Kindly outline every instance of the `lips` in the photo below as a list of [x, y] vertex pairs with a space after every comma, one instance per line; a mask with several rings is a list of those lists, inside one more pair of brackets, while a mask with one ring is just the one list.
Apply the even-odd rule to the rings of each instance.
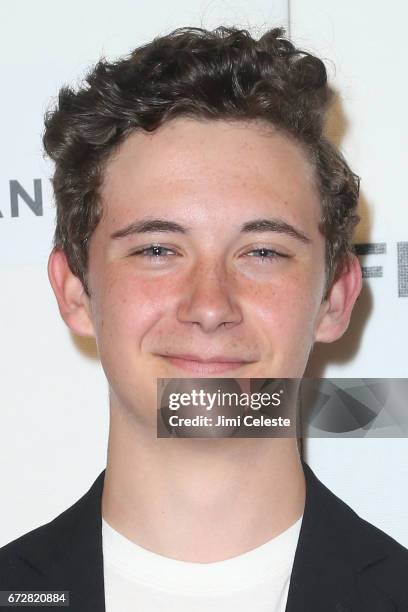
[[217, 374], [241, 368], [252, 362], [243, 360], [235, 357], [222, 355], [217, 355], [204, 359], [196, 355], [188, 354], [184, 354], [180, 355], [159, 355], [179, 369], [200, 375]]

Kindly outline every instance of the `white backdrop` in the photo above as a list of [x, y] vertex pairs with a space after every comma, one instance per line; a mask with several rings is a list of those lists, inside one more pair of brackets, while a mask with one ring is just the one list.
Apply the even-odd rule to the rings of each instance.
[[[408, 9], [403, 0], [380, 1], [362, 0], [352, 3], [333, 0], [290, 0], [291, 34], [296, 43], [330, 60], [326, 62], [332, 82], [339, 94], [329, 124], [329, 134], [341, 147], [352, 167], [361, 177], [360, 215], [362, 219], [355, 242], [382, 245], [372, 249], [378, 252], [361, 258], [361, 263], [368, 268], [381, 268], [382, 276], [367, 278], [355, 309], [350, 327], [343, 339], [331, 345], [320, 345], [310, 365], [309, 373], [333, 377], [408, 377], [408, 261], [398, 263], [398, 250], [408, 252], [408, 209], [406, 201], [406, 176], [408, 164], [408, 122], [406, 118], [406, 103], [408, 88], [404, 65], [408, 57], [408, 47], [405, 31]], [[408, 546], [408, 444], [406, 439], [312, 439], [307, 442], [307, 459], [322, 480], [362, 516]]]
[[[49, 179], [52, 170], [41, 156], [42, 115], [62, 84], [76, 80], [102, 54], [114, 58], [160, 34], [182, 25], [213, 27], [220, 24], [248, 26], [256, 33], [274, 25], [288, 25], [288, 1], [245, 0], [173, 0], [171, 4], [158, 0], [117, 0], [113, 2], [71, 2], [63, 12], [60, 4], [50, 0], [2, 2], [0, 6], [2, 79], [2, 161], [0, 169], [0, 306], [1, 346], [0, 479], [2, 494], [0, 546], [51, 519], [79, 498], [89, 487], [106, 462], [108, 415], [107, 385], [92, 342], [73, 336], [61, 321], [45, 268], [51, 245], [54, 217]], [[337, 73], [331, 70], [332, 80], [342, 93], [330, 124], [331, 135], [340, 143], [354, 169], [362, 176], [362, 214], [364, 218], [358, 242], [386, 245], [373, 250], [386, 251], [361, 260], [368, 267], [382, 267], [382, 276], [367, 279], [350, 331], [342, 341], [315, 354], [308, 373], [336, 377], [408, 377], [407, 348], [408, 281], [397, 266], [397, 243], [408, 243], [408, 213], [404, 205], [404, 144], [407, 151], [407, 124], [402, 125], [404, 90], [397, 78], [408, 50], [402, 29], [408, 15], [403, 0], [387, 3], [388, 32], [384, 32], [384, 13], [365, 0], [354, 4], [350, 23], [350, 10], [333, 0], [290, 1], [290, 32], [297, 43], [334, 61]], [[307, 443], [307, 458], [320, 477], [363, 515], [408, 546], [407, 506], [408, 456], [406, 440], [314, 440]]]

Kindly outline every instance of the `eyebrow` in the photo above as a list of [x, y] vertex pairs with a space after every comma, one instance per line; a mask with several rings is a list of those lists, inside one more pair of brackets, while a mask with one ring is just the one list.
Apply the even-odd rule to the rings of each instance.
[[188, 232], [188, 228], [181, 226], [180, 224], [162, 219], [150, 219], [146, 220], [136, 221], [121, 229], [111, 234], [111, 239], [123, 238], [134, 234], [145, 233], [168, 232], [175, 232], [184, 234]]
[[250, 232], [273, 232], [286, 234], [306, 244], [311, 243], [311, 239], [305, 234], [294, 226], [279, 218], [269, 219], [264, 218], [260, 219], [257, 219], [244, 223], [241, 228], [241, 232], [249, 233]]
[[[126, 237], [134, 234], [149, 233], [166, 232], [187, 234], [191, 229], [174, 222], [163, 219], [156, 218], [154, 219], [147, 219], [133, 222], [125, 227], [111, 234], [111, 239], [117, 239]], [[294, 226], [279, 218], [259, 218], [247, 222], [242, 225], [240, 229], [241, 233], [251, 233], [255, 232], [260, 233], [269, 232], [282, 233], [294, 238], [306, 244], [311, 243], [311, 239], [305, 234]]]

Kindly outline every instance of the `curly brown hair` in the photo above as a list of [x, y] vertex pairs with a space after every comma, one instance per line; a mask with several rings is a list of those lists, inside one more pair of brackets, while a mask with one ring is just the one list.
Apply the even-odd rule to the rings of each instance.
[[351, 170], [341, 154], [323, 135], [324, 121], [333, 92], [328, 85], [325, 66], [319, 58], [297, 48], [286, 38], [283, 28], [272, 28], [256, 41], [247, 30], [219, 27], [212, 31], [199, 28], [180, 28], [136, 49], [127, 57], [111, 63], [102, 58], [88, 74], [83, 84], [76, 90], [70, 87], [61, 88], [56, 106], [46, 114], [43, 141], [46, 152], [55, 163], [53, 182], [56, 206], [56, 224], [53, 247], [63, 249], [72, 272], [82, 281], [86, 294], [90, 295], [87, 279], [88, 242], [102, 215], [102, 207], [99, 191], [105, 166], [111, 155], [129, 134], [136, 130], [154, 131], [165, 122], [179, 116], [231, 120], [263, 120], [295, 138], [305, 149], [315, 169], [316, 181], [321, 199], [321, 230], [326, 240], [326, 290], [330, 285], [340, 264], [344, 264], [352, 250], [352, 235], [359, 218], [356, 212], [359, 190], [359, 178]]

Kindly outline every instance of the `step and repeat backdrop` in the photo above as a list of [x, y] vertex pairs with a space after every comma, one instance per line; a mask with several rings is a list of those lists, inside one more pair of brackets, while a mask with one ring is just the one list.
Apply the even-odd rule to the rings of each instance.
[[[405, 184], [408, 144], [404, 102], [408, 96], [403, 60], [408, 51], [403, 29], [408, 12], [402, 0], [380, 5], [361, 0], [354, 4], [351, 19], [349, 8], [331, 0], [228, 1], [174, 0], [170, 4], [160, 0], [129, 0], [81, 2], [74, 0], [63, 9], [51, 0], [4, 2], [0, 9], [2, 84], [0, 103], [2, 122], [0, 182], [0, 311], [1, 340], [0, 479], [2, 494], [0, 546], [55, 517], [86, 491], [105, 464], [108, 429], [108, 389], [93, 341], [73, 336], [61, 319], [47, 275], [47, 262], [52, 243], [54, 211], [50, 180], [52, 169], [41, 150], [43, 116], [63, 84], [78, 81], [101, 55], [111, 58], [128, 53], [131, 49], [175, 28], [188, 25], [212, 28], [222, 24], [247, 27], [256, 35], [275, 25], [284, 26], [297, 44], [324, 58], [337, 95], [328, 126], [329, 135], [342, 149], [354, 170], [362, 177], [360, 212], [362, 219], [355, 241], [364, 271], [364, 287], [347, 334], [335, 344], [315, 347], [307, 372], [309, 376], [339, 378], [408, 378], [408, 213]], [[408, 450], [405, 438], [381, 439], [368, 437], [364, 439], [310, 439], [305, 442], [305, 457], [323, 481], [365, 517], [408, 546], [408, 529], [405, 518], [408, 501]]]

